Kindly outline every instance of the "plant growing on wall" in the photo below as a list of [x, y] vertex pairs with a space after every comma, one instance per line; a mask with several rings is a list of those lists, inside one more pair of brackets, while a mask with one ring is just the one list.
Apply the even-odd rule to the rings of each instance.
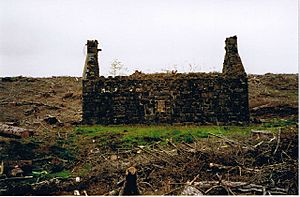
[[122, 62], [117, 59], [115, 59], [111, 64], [111, 65], [109, 73], [111, 75], [114, 77], [118, 75], [126, 75], [126, 73], [125, 73], [128, 69], [125, 67], [124, 66]]
[[198, 67], [196, 64], [193, 64], [189, 63], [188, 67], [189, 65], [189, 72], [195, 72]]

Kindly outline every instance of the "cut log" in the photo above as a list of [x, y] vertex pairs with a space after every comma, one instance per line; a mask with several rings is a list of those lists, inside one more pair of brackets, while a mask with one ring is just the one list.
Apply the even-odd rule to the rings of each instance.
[[11, 126], [6, 124], [0, 123], [0, 135], [7, 137], [24, 138], [26, 138], [34, 135], [34, 130], [30, 129], [23, 128], [14, 126]]

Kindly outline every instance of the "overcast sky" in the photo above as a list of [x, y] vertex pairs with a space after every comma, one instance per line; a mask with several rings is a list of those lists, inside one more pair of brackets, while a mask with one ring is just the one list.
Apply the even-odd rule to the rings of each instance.
[[247, 73], [298, 73], [298, 0], [292, 0], [93, 0], [0, 0], [0, 76], [57, 76], [61, 75], [76, 76], [81, 76], [85, 60], [84, 47], [87, 39], [97, 39], [103, 51], [99, 53], [100, 70], [101, 75], [107, 75], [111, 64], [115, 58], [121, 61], [130, 73], [137, 69], [145, 72], [160, 72], [166, 69], [176, 69], [180, 72], [189, 72], [189, 64], [192, 64], [195, 71], [221, 71], [225, 52], [224, 47], [224, 41], [226, 37], [237, 35], [239, 52]]

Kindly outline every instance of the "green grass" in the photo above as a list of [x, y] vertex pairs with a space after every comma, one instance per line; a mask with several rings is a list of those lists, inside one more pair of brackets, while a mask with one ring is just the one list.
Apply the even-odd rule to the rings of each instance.
[[176, 143], [183, 141], [189, 143], [193, 142], [197, 138], [207, 138], [210, 132], [211, 133], [224, 136], [233, 135], [240, 135], [242, 136], [249, 135], [253, 129], [256, 130], [264, 130], [277, 131], [279, 127], [284, 127], [297, 124], [292, 120], [272, 119], [259, 125], [237, 126], [213, 126], [209, 125], [201, 126], [174, 126], [170, 125], [168, 126], [150, 125], [152, 126], [139, 125], [127, 126], [129, 125], [105, 126], [98, 125], [90, 126], [84, 126], [76, 127], [75, 130], [76, 135], [85, 136], [83, 137], [91, 138], [97, 136], [97, 137], [102, 145], [113, 144], [117, 144], [120, 146], [145, 145], [160, 141], [163, 145], [167, 140], [171, 140]]
[[50, 178], [58, 177], [67, 179], [68, 178], [72, 175], [71, 174], [69, 170], [65, 170], [58, 172], [45, 175]]
[[160, 141], [164, 144], [167, 140], [171, 140], [174, 142], [180, 142], [182, 141], [190, 143], [194, 141], [196, 137], [197, 138], [204, 138], [208, 137], [209, 133], [224, 135], [228, 135], [237, 134], [244, 135], [250, 132], [251, 127], [226, 126], [227, 127], [215, 126], [143, 126], [139, 125], [135, 126], [102, 126], [99, 125], [95, 126], [84, 126], [75, 128], [77, 135], [82, 135], [86, 137], [93, 137], [97, 136], [99, 140], [103, 144], [107, 143], [107, 144], [118, 141], [118, 143], [124, 146], [137, 145], [144, 145], [149, 144]]
[[294, 125], [296, 124], [294, 120], [290, 119], [276, 119], [278, 118], [274, 119], [268, 121], [264, 123], [263, 122], [263, 127], [268, 128], [273, 128], [284, 127]]
[[83, 168], [80, 170], [79, 174], [81, 177], [86, 176], [90, 171], [91, 173], [92, 167], [93, 166], [89, 163], [85, 163], [87, 164], [84, 164]]

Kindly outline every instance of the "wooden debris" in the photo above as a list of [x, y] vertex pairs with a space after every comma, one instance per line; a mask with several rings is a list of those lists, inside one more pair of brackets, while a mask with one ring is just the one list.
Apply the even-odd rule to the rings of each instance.
[[24, 176], [22, 177], [12, 177], [1, 179], [0, 178], [0, 182], [6, 181], [10, 181], [21, 180], [31, 179], [34, 177], [32, 176]]
[[5, 174], [8, 176], [13, 176], [13, 177], [17, 176], [30, 175], [32, 172], [32, 160], [5, 160], [7, 161], [3, 161], [4, 170], [4, 174]]
[[115, 161], [118, 159], [118, 156], [113, 154], [113, 155], [110, 156], [110, 160]]
[[256, 134], [261, 135], [267, 135], [270, 136], [268, 135], [273, 136], [273, 133], [271, 131], [263, 130], [251, 130], [251, 134], [254, 135], [258, 135]]
[[279, 131], [277, 135], [277, 142], [276, 147], [273, 153], [273, 155], [275, 155], [279, 147], [280, 142], [280, 138], [281, 130], [280, 128]]
[[0, 168], [0, 174], [1, 176], [4, 172], [4, 163], [5, 162], [1, 161]]
[[119, 195], [123, 196], [124, 195], [140, 195], [140, 192], [137, 185], [137, 169], [134, 167], [129, 167], [126, 171], [126, 176], [125, 181], [123, 187], [120, 192]]
[[233, 140], [226, 138], [227, 137], [217, 135], [212, 133], [207, 133], [210, 135], [214, 136], [218, 138], [220, 138], [224, 140], [230, 144], [231, 146], [235, 145], [239, 145], [241, 144]]
[[178, 152], [179, 153], [183, 152], [172, 142], [173, 141], [167, 140], [167, 143], [175, 148]]
[[103, 195], [105, 196], [117, 196], [119, 194], [118, 190], [113, 190], [109, 192], [105, 194]]
[[39, 182], [31, 184], [31, 187], [32, 185], [34, 190], [35, 190], [39, 187], [43, 187], [45, 185], [54, 184], [56, 185], [60, 183], [60, 181], [58, 177], [56, 177], [49, 180], [46, 180]]
[[164, 158], [158, 156], [145, 149], [141, 146], [138, 146], [138, 148], [142, 150], [156, 158], [160, 160], [162, 160], [167, 163], [173, 166], [175, 166], [175, 165]]
[[239, 169], [241, 175], [241, 170], [247, 171], [250, 172], [258, 172], [261, 170], [257, 169], [244, 167], [236, 166], [226, 166], [219, 164], [214, 163], [210, 163], [209, 166], [211, 168], [215, 168], [219, 169], [228, 170], [230, 171], [236, 168]]
[[80, 194], [79, 190], [74, 190], [74, 195], [76, 196], [80, 196]]
[[80, 177], [76, 177], [75, 180], [75, 182], [80, 182], [80, 180], [81, 182]]
[[188, 186], [190, 185], [187, 186], [186, 185], [181, 193], [181, 195], [192, 196], [196, 196], [203, 195], [203, 193], [199, 190], [192, 186]]
[[273, 133], [271, 131], [259, 130], [251, 130], [251, 134], [253, 138], [254, 136], [257, 140], [261, 138], [272, 137], [273, 137]]
[[27, 129], [19, 127], [7, 125], [7, 124], [0, 123], [0, 135], [7, 137], [24, 138], [30, 137], [33, 136], [35, 131], [31, 129]]
[[186, 185], [181, 193], [181, 195], [193, 196], [197, 196], [202, 195], [204, 194], [199, 190], [193, 186], [192, 186], [195, 181], [199, 178], [199, 173], [192, 181], [188, 181], [186, 184], [188, 185]]
[[16, 167], [11, 170], [10, 175], [14, 177], [22, 177], [24, 172], [21, 168], [16, 166]]
[[253, 146], [253, 148], [256, 148], [264, 143], [264, 141], [262, 141]]
[[[273, 187], [273, 188], [268, 187], [261, 185], [253, 184], [245, 182], [238, 182], [226, 181], [222, 180], [220, 181], [208, 181], [194, 182], [194, 186], [198, 186], [197, 187], [202, 189], [209, 188], [209, 190], [213, 190], [215, 188], [219, 186], [223, 186], [229, 188], [233, 191], [238, 191], [243, 193], [252, 192], [258, 192], [262, 194], [265, 193], [276, 194], [280, 194], [284, 195], [287, 194], [288, 190], [284, 188]], [[204, 192], [207, 193], [209, 192]]]
[[85, 190], [83, 190], [83, 194], [86, 196], [88, 196], [87, 191]]
[[163, 194], [165, 197], [165, 195], [169, 195], [172, 194], [172, 193], [182, 189], [183, 188], [185, 187], [183, 186], [179, 186], [181, 187], [178, 187], [170, 191]]

